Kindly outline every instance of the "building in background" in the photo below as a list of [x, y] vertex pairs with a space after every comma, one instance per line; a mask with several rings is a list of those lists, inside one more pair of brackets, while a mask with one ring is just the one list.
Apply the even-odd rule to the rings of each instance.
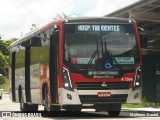
[[143, 88], [143, 96], [145, 99], [146, 100], [150, 102], [160, 102], [160, 1], [158, 0], [141, 0], [131, 5], [116, 11], [107, 15], [104, 16], [109, 17], [115, 17], [126, 18], [135, 19], [137, 22], [138, 26], [144, 29], [147, 34], [147, 46], [144, 48], [142, 48], [143, 56], [143, 77], [144, 81]]

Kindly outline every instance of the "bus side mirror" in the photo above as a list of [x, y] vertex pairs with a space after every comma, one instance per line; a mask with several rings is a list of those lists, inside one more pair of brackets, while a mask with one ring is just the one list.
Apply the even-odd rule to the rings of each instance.
[[145, 33], [143, 28], [138, 28], [140, 40], [141, 48], [146, 48], [147, 46], [147, 34]]

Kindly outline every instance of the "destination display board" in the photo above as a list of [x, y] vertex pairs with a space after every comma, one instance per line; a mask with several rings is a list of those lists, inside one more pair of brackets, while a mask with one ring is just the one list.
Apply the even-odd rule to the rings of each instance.
[[120, 25], [77, 25], [75, 26], [76, 28], [76, 32], [92, 32], [96, 31], [95, 32], [99, 31], [103, 31], [106, 32], [104, 31], [111, 32], [117, 32], [121, 30], [121, 29]]

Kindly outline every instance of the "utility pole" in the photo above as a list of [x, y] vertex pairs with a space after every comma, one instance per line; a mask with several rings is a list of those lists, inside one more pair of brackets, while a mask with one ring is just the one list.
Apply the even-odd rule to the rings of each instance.
[[21, 38], [23, 38], [23, 33], [21, 31]]

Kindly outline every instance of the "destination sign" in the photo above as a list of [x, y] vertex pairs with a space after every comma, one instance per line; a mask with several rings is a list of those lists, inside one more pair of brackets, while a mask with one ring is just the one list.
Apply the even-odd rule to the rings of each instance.
[[120, 31], [120, 26], [118, 25], [77, 25], [76, 27], [76, 31], [79, 32], [95, 31], [95, 32], [99, 31], [103, 31], [114, 32], [112, 31], [116, 32]]

